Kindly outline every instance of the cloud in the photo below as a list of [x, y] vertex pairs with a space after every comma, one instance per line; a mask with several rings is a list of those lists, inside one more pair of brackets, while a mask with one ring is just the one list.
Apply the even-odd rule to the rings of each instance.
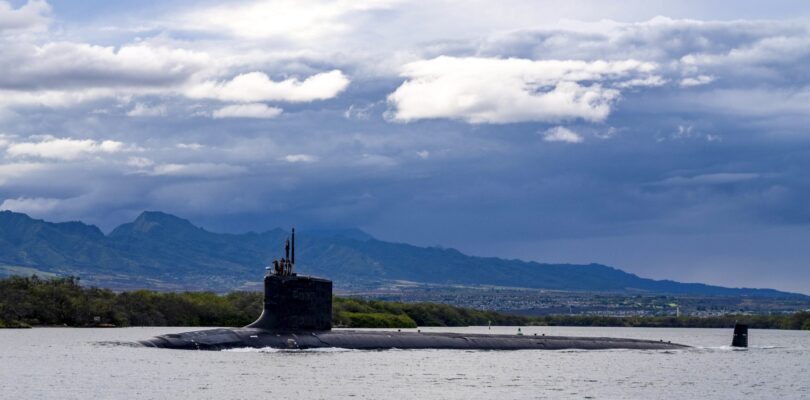
[[616, 83], [615, 86], [622, 89], [627, 88], [650, 87], [656, 87], [661, 86], [667, 83], [667, 79], [657, 75], [648, 76], [648, 77], [632, 79], [627, 81], [621, 82]]
[[733, 20], [729, 21], [715, 20], [677, 19], [660, 16], [637, 22], [622, 22], [603, 20], [593, 22], [569, 20], [541, 27], [506, 30], [491, 35], [479, 45], [478, 53], [485, 56], [498, 55], [506, 57], [580, 59], [607, 59], [618, 60], [630, 58], [655, 61], [662, 63], [691, 56], [710, 55], [727, 56], [738, 53], [742, 50], [758, 48], [762, 41], [769, 38], [800, 38], [806, 35], [806, 25], [799, 22], [756, 20]]
[[57, 138], [48, 136], [37, 142], [20, 142], [9, 144], [6, 150], [7, 154], [12, 157], [36, 157], [50, 159], [73, 160], [89, 154], [106, 153], [114, 153], [123, 151], [125, 147], [124, 143], [110, 140], [105, 140], [100, 142], [88, 139]]
[[680, 86], [685, 87], [689, 87], [705, 85], [711, 83], [714, 79], [713, 77], [705, 75], [698, 75], [700, 76], [685, 78], [680, 81]]
[[39, 215], [42, 213], [47, 213], [53, 211], [60, 203], [60, 199], [44, 198], [32, 198], [20, 197], [18, 198], [6, 199], [0, 205], [0, 209], [35, 215]]
[[[709, 84], [718, 89], [728, 90], [732, 88], [758, 90], [764, 84], [780, 88], [803, 87], [810, 84], [810, 74], [803, 66], [810, 62], [810, 24], [799, 20], [703, 20], [656, 17], [645, 21], [629, 23], [603, 20], [597, 22], [565, 21], [546, 27], [510, 30], [493, 34], [477, 46], [476, 54], [482, 57], [505, 57], [535, 59], [575, 59], [584, 61], [637, 59], [652, 62], [659, 66], [655, 73], [661, 79], [647, 78], [663, 84], [673, 82], [682, 88]], [[672, 86], [667, 92], [673, 92], [678, 87]]]
[[244, 166], [233, 165], [222, 163], [192, 163], [184, 164], [170, 163], [155, 166], [151, 174], [158, 176], [171, 176], [186, 177], [209, 178], [220, 178], [243, 174], [248, 170]]
[[0, 133], [0, 148], [5, 147], [16, 139], [16, 135], [5, 135], [7, 134]]
[[226, 106], [213, 112], [212, 117], [216, 119], [227, 118], [263, 118], [265, 119], [274, 118], [282, 114], [283, 110], [276, 107], [271, 107], [261, 103], [252, 103], [250, 104], [243, 104]]
[[567, 128], [561, 126], [557, 126], [549, 129], [543, 134], [543, 141], [554, 142], [579, 143], [584, 141], [583, 137], [577, 133]]
[[721, 76], [736, 83], [744, 83], [745, 79], [780, 84], [794, 84], [800, 82], [806, 84], [810, 81], [810, 73], [798, 66], [810, 60], [810, 26], [804, 25], [785, 24], [781, 29], [760, 23], [750, 23], [756, 34], [749, 40], [732, 47], [724, 52], [698, 52], [687, 55], [681, 58], [683, 69], [689, 71], [697, 71], [710, 76]]
[[414, 62], [404, 66], [402, 75], [409, 78], [387, 98], [393, 109], [393, 120], [406, 122], [420, 119], [443, 118], [459, 119], [472, 123], [504, 123], [530, 121], [556, 121], [578, 119], [601, 122], [609, 115], [612, 103], [618, 99], [620, 91], [610, 86], [648, 76], [656, 68], [655, 64], [632, 60], [616, 61], [577, 61], [480, 58], [474, 57], [460, 58], [443, 56], [433, 59]]
[[717, 185], [742, 182], [748, 181], [760, 178], [763, 175], [756, 173], [713, 173], [711, 174], [704, 174], [691, 177], [678, 176], [665, 179], [659, 183], [660, 185], [671, 186], [698, 185]]
[[281, 81], [273, 81], [265, 74], [261, 72], [253, 72], [239, 75], [229, 81], [221, 82], [207, 81], [192, 87], [186, 92], [189, 97], [201, 99], [205, 98], [237, 102], [283, 101], [290, 102], [306, 102], [329, 99], [335, 97], [349, 85], [349, 80], [340, 70], [333, 70], [328, 72], [319, 73], [309, 77], [302, 81], [295, 78], [291, 78]]
[[667, 136], [662, 135], [658, 135], [656, 139], [657, 141], [662, 142], [666, 140], [698, 140], [712, 142], [722, 142], [722, 136], [716, 132], [706, 131], [691, 124], [678, 124], [674, 132]]
[[117, 48], [110, 46], [100, 46], [82, 43], [62, 42], [52, 42], [41, 45], [35, 45], [24, 42], [17, 44], [5, 43], [4, 48], [0, 54], [0, 67], [4, 72], [0, 77], [0, 88], [15, 90], [45, 90], [103, 88], [163, 88], [185, 82], [194, 74], [206, 68], [211, 62], [207, 54], [203, 53], [165, 46], [156, 46], [145, 43], [128, 45]]
[[0, 33], [9, 31], [13, 32], [26, 31], [40, 31], [45, 30], [49, 21], [49, 16], [51, 9], [45, 0], [30, 0], [19, 8], [15, 9], [6, 1], [0, 1]]
[[77, 104], [99, 100], [105, 98], [116, 97], [118, 92], [108, 89], [54, 90], [6, 90], [0, 89], [0, 109], [4, 107], [37, 107], [42, 106], [52, 108], [65, 108], [73, 106]]
[[157, 117], [166, 115], [166, 106], [162, 105], [150, 106], [143, 103], [136, 103], [133, 109], [127, 112], [127, 116], [134, 117]]
[[5, 185], [8, 181], [18, 179], [23, 177], [30, 173], [40, 171], [46, 169], [47, 165], [40, 163], [4, 163], [0, 165], [0, 185]]
[[197, 151], [205, 148], [206, 146], [202, 144], [198, 143], [179, 143], [174, 146], [180, 149], [187, 149]]
[[[810, 104], [810, 85], [782, 88], [770, 86], [727, 89], [716, 89], [693, 94], [676, 97], [677, 102], [672, 106], [679, 111], [697, 112], [702, 113], [704, 118], [714, 118], [720, 115], [734, 115], [740, 118], [762, 117], [783, 118], [785, 122], [796, 120], [798, 127], [806, 124], [807, 120], [799, 117], [808, 117], [808, 104]], [[795, 129], [797, 133], [802, 129]]]
[[398, 166], [397, 160], [389, 156], [378, 154], [363, 154], [355, 161], [357, 165], [364, 166], [385, 168]]
[[291, 163], [311, 163], [317, 161], [317, 157], [311, 155], [303, 154], [292, 154], [284, 156], [284, 160]]
[[358, 106], [353, 104], [345, 111], [343, 115], [347, 119], [368, 120], [371, 116], [372, 110], [376, 104], [372, 103], [365, 106]]
[[[122, 103], [128, 103], [133, 97], [155, 94], [177, 96], [181, 88], [198, 75], [202, 77], [214, 72], [207, 53], [185, 50], [168, 46], [139, 43], [117, 47], [68, 42], [49, 42], [41, 45], [25, 40], [7, 40], [0, 42], [0, 70], [5, 71], [0, 76], [0, 108], [9, 107], [17, 108], [36, 107], [63, 108], [107, 98], [115, 98]], [[130, 112], [130, 116], [159, 116], [162, 106], [147, 107], [146, 103], [138, 102]]]
[[129, 166], [140, 169], [146, 168], [154, 165], [154, 161], [148, 158], [142, 157], [129, 157], [126, 164]]
[[251, 1], [233, 5], [213, 7], [192, 11], [180, 17], [180, 23], [185, 29], [215, 32], [219, 34], [223, 32], [239, 37], [253, 39], [283, 39], [295, 41], [308, 41], [321, 38], [326, 38], [350, 31], [351, 26], [346, 19], [353, 13], [385, 8], [394, 2], [382, 0], [367, 0], [343, 1], [319, 0], [303, 2], [288, 0], [271, 1]]

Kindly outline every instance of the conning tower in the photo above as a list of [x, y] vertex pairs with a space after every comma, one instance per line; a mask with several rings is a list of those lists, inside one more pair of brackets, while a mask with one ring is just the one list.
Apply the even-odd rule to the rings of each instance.
[[264, 278], [264, 307], [259, 319], [246, 327], [278, 331], [327, 331], [331, 329], [332, 304], [332, 282], [328, 280], [304, 276], [299, 276], [293, 271], [295, 262], [295, 230], [292, 229], [291, 237], [285, 241], [285, 258], [273, 262], [273, 266], [267, 268], [268, 271]]
[[732, 347], [740, 347], [744, 348], [748, 347], [748, 324], [735, 323], [732, 343]]

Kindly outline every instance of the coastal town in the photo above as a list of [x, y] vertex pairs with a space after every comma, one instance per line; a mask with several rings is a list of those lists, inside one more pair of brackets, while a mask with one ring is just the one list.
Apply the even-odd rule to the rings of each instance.
[[569, 315], [610, 316], [616, 317], [629, 316], [688, 316], [703, 317], [733, 315], [781, 315], [810, 310], [810, 300], [803, 298], [753, 298], [740, 296], [703, 296], [637, 293], [605, 293], [541, 290], [513, 288], [478, 287], [461, 287], [393, 284], [385, 287], [367, 290], [357, 289], [340, 294], [354, 297], [411, 303], [430, 302], [480, 310], [505, 312], [528, 316]]

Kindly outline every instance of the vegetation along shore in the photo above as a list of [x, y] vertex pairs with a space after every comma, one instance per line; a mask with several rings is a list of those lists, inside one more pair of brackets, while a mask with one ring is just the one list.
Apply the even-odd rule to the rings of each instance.
[[[49, 278], [11, 276], [0, 280], [0, 328], [21, 328], [40, 325], [81, 327], [104, 326], [241, 326], [251, 323], [262, 310], [262, 294], [255, 292], [233, 292], [223, 295], [207, 292], [185, 292], [179, 293], [142, 290], [117, 293], [107, 289], [81, 286], [77, 277]], [[795, 329], [810, 330], [810, 312], [773, 316], [731, 315], [716, 317], [641, 317], [559, 316], [525, 317], [431, 303], [405, 303], [334, 297], [333, 302], [333, 326], [360, 328], [413, 328], [419, 326], [446, 326], [495, 325], [525, 326], [530, 325], [567, 326], [685, 327], [725, 328], [734, 326], [735, 321], [744, 322], [756, 329]]]

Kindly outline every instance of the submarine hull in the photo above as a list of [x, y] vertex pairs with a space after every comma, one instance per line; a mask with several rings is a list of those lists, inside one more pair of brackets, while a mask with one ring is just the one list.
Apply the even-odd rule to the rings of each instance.
[[689, 348], [688, 346], [667, 342], [620, 338], [510, 335], [474, 334], [430, 332], [355, 331], [351, 330], [308, 331], [287, 332], [248, 328], [215, 329], [163, 335], [140, 342], [142, 345], [159, 348], [202, 350], [222, 350], [236, 348], [265, 348], [290, 349], [336, 348], [371, 350], [394, 349], [449, 349], [472, 350], [552, 350], [573, 349], [592, 350], [615, 349], [668, 350]]
[[264, 302], [262, 314], [254, 323], [242, 328], [223, 328], [164, 335], [140, 342], [146, 346], [175, 349], [218, 350], [237, 348], [267, 348], [292, 349], [331, 348], [360, 349], [451, 349], [474, 350], [511, 350], [534, 349], [542, 350], [577, 349], [589, 350], [610, 349], [634, 349], [655, 350], [678, 349], [687, 347], [669, 342], [613, 338], [472, 334], [452, 333], [331, 330], [332, 312], [332, 282], [325, 279], [297, 275], [293, 272], [295, 233], [294, 228], [290, 240], [285, 241], [285, 258], [275, 261], [272, 268], [264, 278]]

